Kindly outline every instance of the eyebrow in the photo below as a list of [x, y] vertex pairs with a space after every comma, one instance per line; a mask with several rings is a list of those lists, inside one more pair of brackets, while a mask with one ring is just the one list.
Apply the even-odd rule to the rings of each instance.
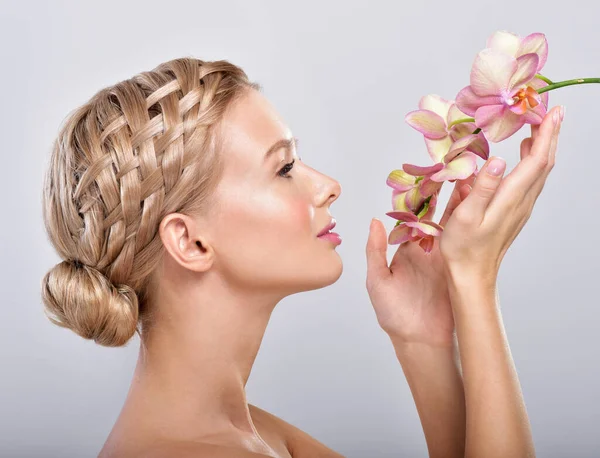
[[272, 145], [266, 152], [264, 158], [264, 162], [266, 162], [272, 154], [282, 148], [286, 148], [289, 152], [294, 146], [296, 149], [299, 142], [299, 138], [293, 137], [292, 138], [279, 140]]

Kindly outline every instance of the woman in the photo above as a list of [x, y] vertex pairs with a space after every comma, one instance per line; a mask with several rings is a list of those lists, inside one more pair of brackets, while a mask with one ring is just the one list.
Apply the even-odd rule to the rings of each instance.
[[[342, 456], [278, 417], [247, 403], [244, 388], [275, 304], [288, 295], [332, 285], [343, 272], [335, 241], [317, 235], [331, 226], [330, 206], [342, 192], [339, 183], [295, 157], [295, 142], [287, 125], [240, 68], [226, 61], [206, 62], [191, 58], [174, 59], [100, 91], [68, 118], [57, 138], [45, 182], [44, 218], [49, 238], [64, 261], [52, 268], [43, 278], [42, 295], [50, 320], [104, 346], [123, 346], [137, 331], [141, 340], [139, 358], [125, 403], [99, 457], [333, 457]], [[441, 222], [446, 229], [429, 256], [416, 244], [401, 244], [388, 268], [386, 257], [387, 237], [381, 221], [372, 221], [367, 247], [367, 289], [381, 326], [389, 335], [409, 383], [423, 426], [431, 457], [534, 455], [528, 420], [498, 310], [495, 285], [501, 259], [527, 219], [554, 163], [559, 126], [552, 121], [555, 108], [522, 144], [520, 164], [503, 180], [504, 161], [488, 160], [475, 180], [457, 182]]]

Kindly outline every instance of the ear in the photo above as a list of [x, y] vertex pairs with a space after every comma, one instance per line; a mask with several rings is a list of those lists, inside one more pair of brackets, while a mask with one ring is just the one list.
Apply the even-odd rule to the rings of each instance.
[[170, 254], [173, 259], [183, 267], [192, 271], [201, 272], [207, 271], [212, 265], [214, 258], [214, 251], [207, 238], [199, 232], [197, 222], [192, 218], [186, 215], [179, 213], [170, 213], [161, 222], [159, 229], [159, 233], [166, 251]]

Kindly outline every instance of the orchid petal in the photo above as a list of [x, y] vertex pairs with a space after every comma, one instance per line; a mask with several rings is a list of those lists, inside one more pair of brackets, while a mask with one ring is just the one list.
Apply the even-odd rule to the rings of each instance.
[[422, 197], [426, 198], [434, 194], [442, 187], [442, 183], [432, 181], [429, 177], [425, 177], [419, 184], [419, 190]]
[[437, 140], [429, 139], [425, 138], [425, 142], [427, 147], [428, 152], [433, 162], [437, 163], [441, 162], [443, 157], [448, 151], [453, 142], [452, 138], [449, 136], [445, 137], [445, 138]]
[[447, 135], [445, 119], [432, 111], [428, 110], [417, 110], [408, 113], [405, 117], [405, 121], [412, 127], [422, 133], [426, 138], [437, 139], [443, 138]]
[[414, 176], [425, 176], [430, 175], [437, 172], [445, 166], [441, 163], [438, 163], [431, 166], [419, 166], [411, 164], [406, 164], [406, 162], [403, 166], [403, 170], [407, 173]]
[[[437, 192], [432, 195], [432, 196], [428, 204], [428, 207], [425, 213], [422, 215], [421, 220], [431, 220], [435, 214], [436, 207], [437, 207], [438, 194]], [[438, 183], [440, 188], [441, 188], [442, 183]]]
[[419, 106], [420, 110], [428, 110], [432, 111], [437, 114], [444, 119], [446, 119], [451, 105], [453, 104], [453, 101], [447, 100], [436, 94], [431, 94], [424, 96], [420, 99]]
[[477, 126], [482, 129], [487, 139], [492, 142], [499, 142], [511, 136], [515, 133], [523, 126], [524, 122], [522, 116], [516, 115], [505, 105], [494, 105], [490, 106], [485, 106], [478, 109], [475, 116]]
[[464, 123], [460, 123], [453, 126], [450, 130], [449, 134], [453, 141], [456, 141], [468, 135], [471, 135], [477, 128], [474, 122], [466, 122]]
[[440, 235], [441, 231], [436, 227], [434, 225], [430, 225], [429, 222], [419, 221], [421, 222], [405, 222], [406, 226], [411, 227], [417, 230], [418, 235], [422, 237], [431, 236], [435, 236]]
[[466, 149], [472, 143], [478, 138], [478, 134], [470, 134], [454, 142], [450, 149], [448, 153], [444, 156], [443, 161], [446, 165], [448, 163]]
[[443, 231], [443, 227], [437, 223], [436, 223], [433, 221], [429, 220], [421, 219], [421, 223], [423, 223], [433, 227], [434, 228], [440, 231]]
[[491, 48], [505, 53], [514, 57], [517, 57], [517, 53], [521, 44], [521, 37], [511, 32], [503, 30], [494, 33], [487, 39], [486, 46], [487, 48]]
[[414, 187], [416, 179], [414, 176], [408, 174], [402, 170], [396, 169], [391, 172], [388, 176], [386, 183], [389, 186], [397, 190], [402, 191], [407, 191]]
[[467, 118], [469, 117], [469, 115], [460, 110], [460, 109], [456, 103], [453, 103], [450, 108], [447, 115], [447, 121], [448, 125], [457, 120]]
[[456, 100], [457, 107], [463, 112], [470, 116], [474, 116], [477, 109], [483, 106], [503, 103], [503, 98], [496, 94], [482, 97], [476, 94], [471, 86], [467, 86], [458, 93]]
[[427, 253], [431, 252], [433, 248], [435, 239], [434, 237], [423, 237], [419, 242], [419, 244], [423, 250]]
[[410, 212], [392, 211], [390, 212], [386, 212], [386, 216], [387, 215], [397, 220], [404, 222], [413, 222], [418, 221], [418, 217], [412, 213]]
[[528, 124], [536, 125], [540, 125], [547, 112], [547, 108], [544, 104], [540, 104], [535, 107], [528, 110], [524, 113], [523, 118], [524, 122]]
[[518, 102], [514, 103], [514, 104], [509, 106], [509, 109], [514, 113], [518, 115], [523, 115], [528, 109], [527, 101], [523, 99]]
[[534, 53], [528, 53], [517, 58], [517, 69], [510, 79], [509, 88], [518, 87], [532, 80], [537, 72], [537, 70], [539, 59], [538, 55]]
[[[498, 95], [508, 90], [511, 78], [517, 69], [517, 60], [513, 57], [500, 51], [495, 50], [490, 48], [486, 48], [478, 53], [473, 64], [470, 77], [471, 87], [475, 94], [481, 96], [491, 96]], [[459, 108], [466, 112], [463, 107], [459, 104]]]
[[466, 151], [447, 164], [445, 168], [439, 172], [431, 176], [432, 180], [440, 182], [454, 180], [463, 180], [471, 176], [476, 169], [477, 165], [476, 161], [477, 155]]
[[[533, 78], [527, 85], [533, 87], [536, 91], [541, 88], [549, 85], [548, 84], [548, 83], [538, 78]], [[548, 100], [549, 92], [545, 92], [541, 94], [539, 94], [541, 98], [542, 102], [546, 107], [547, 109], [548, 105]]]
[[484, 136], [483, 132], [479, 132], [477, 135], [478, 138], [467, 147], [466, 150], [472, 152], [486, 161], [489, 157], [490, 149], [488, 141]]
[[416, 187], [408, 191], [405, 195], [405, 202], [406, 206], [410, 211], [414, 212], [418, 210], [418, 209], [423, 203], [425, 199], [422, 197], [418, 187]]
[[529, 53], [537, 53], [539, 60], [536, 72], [539, 72], [544, 66], [547, 60], [548, 54], [548, 43], [544, 33], [532, 33], [524, 38], [516, 55], [516, 57]]
[[395, 190], [392, 193], [392, 208], [397, 211], [408, 212], [412, 211], [406, 206], [406, 192], [403, 192]]
[[412, 228], [408, 227], [405, 222], [404, 224], [400, 224], [393, 229], [390, 233], [388, 237], [388, 244], [392, 245], [397, 244], [401, 244], [405, 242], [413, 239], [412, 232]]

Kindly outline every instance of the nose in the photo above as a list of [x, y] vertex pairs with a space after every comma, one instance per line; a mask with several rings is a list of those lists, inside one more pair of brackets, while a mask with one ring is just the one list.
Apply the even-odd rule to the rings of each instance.
[[340, 183], [336, 180], [330, 177], [324, 175], [324, 177], [319, 190], [318, 198], [318, 202], [319, 206], [326, 204], [330, 205], [338, 198], [341, 193], [341, 187]]

